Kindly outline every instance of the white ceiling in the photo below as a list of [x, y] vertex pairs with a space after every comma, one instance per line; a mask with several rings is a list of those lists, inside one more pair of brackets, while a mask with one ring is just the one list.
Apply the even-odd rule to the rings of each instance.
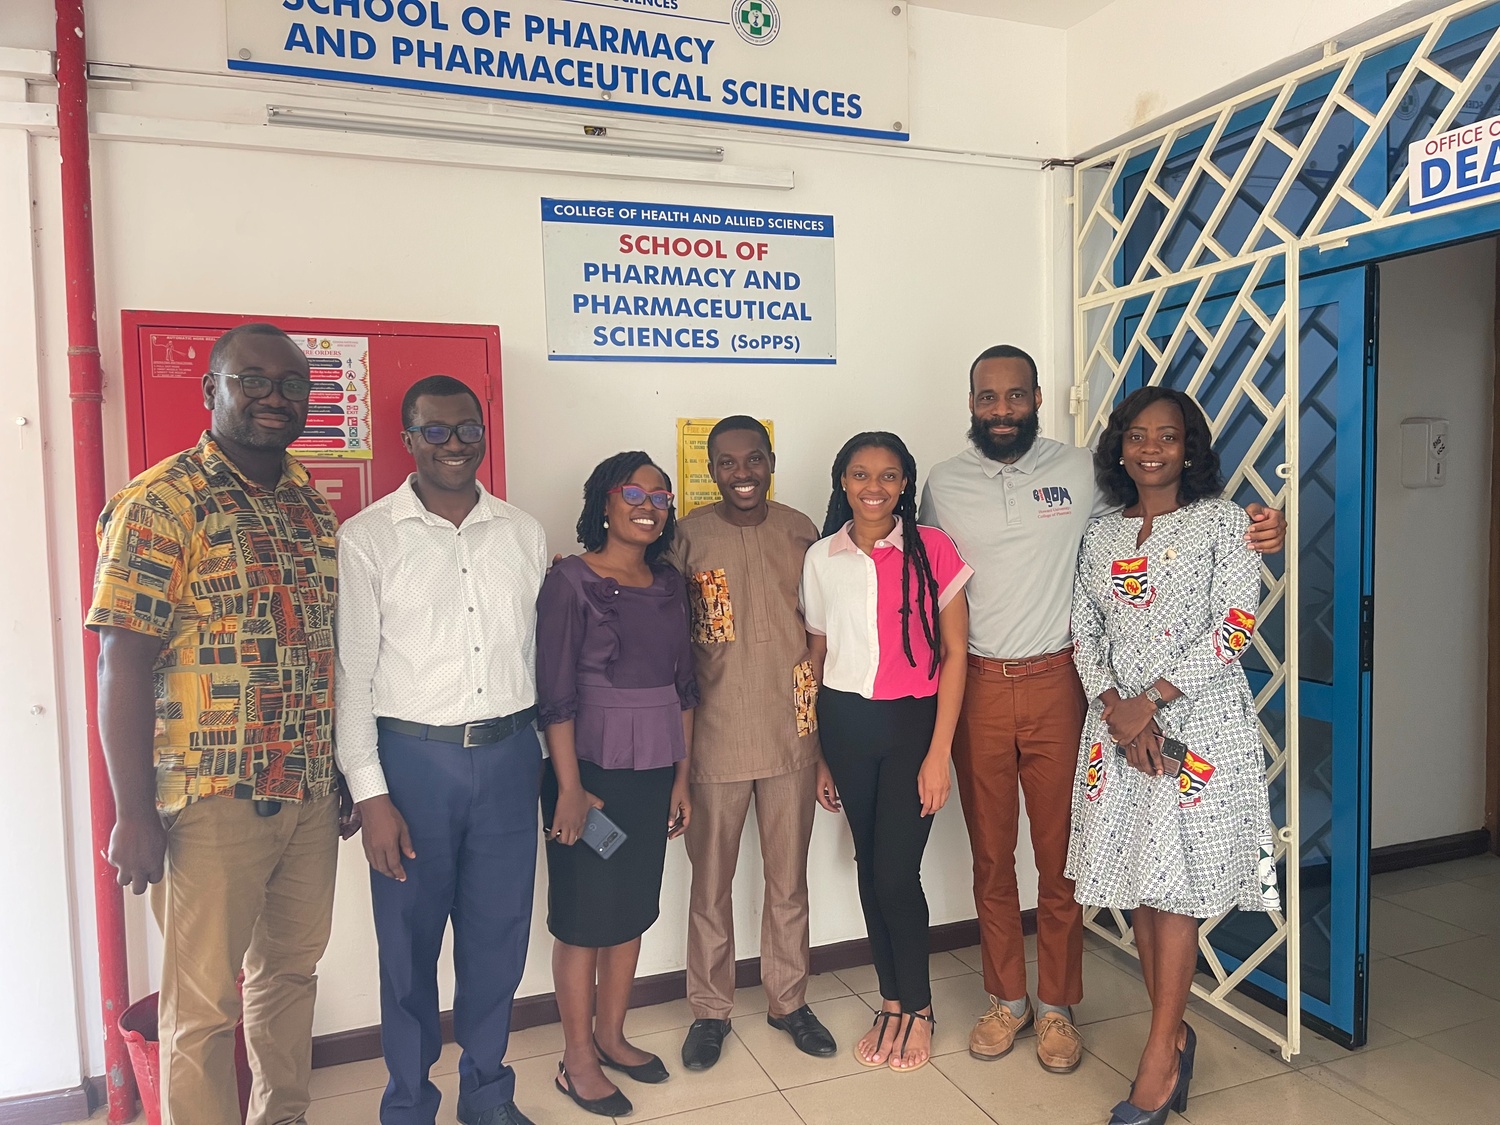
[[1069, 28], [1111, 4], [1112, 0], [914, 0], [917, 6], [933, 8], [1030, 24], [1062, 28]]

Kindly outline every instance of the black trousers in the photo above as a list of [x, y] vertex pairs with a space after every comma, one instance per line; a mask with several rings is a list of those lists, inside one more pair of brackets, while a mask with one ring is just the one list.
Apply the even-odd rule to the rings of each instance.
[[937, 712], [937, 697], [873, 700], [823, 687], [817, 705], [822, 751], [838, 790], [853, 834], [860, 897], [882, 998], [900, 1002], [904, 1011], [920, 1011], [930, 1003], [928, 906], [921, 882], [921, 863], [934, 818], [922, 816], [916, 778], [929, 747]]

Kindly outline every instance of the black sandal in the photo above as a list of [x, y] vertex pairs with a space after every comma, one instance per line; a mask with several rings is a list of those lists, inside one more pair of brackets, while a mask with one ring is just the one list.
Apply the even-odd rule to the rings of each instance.
[[935, 1036], [935, 1018], [931, 1013], [907, 1012], [902, 1011], [901, 1016], [908, 1019], [905, 1032], [902, 1037], [900, 1048], [888, 1059], [887, 1066], [891, 1069], [902, 1073], [914, 1071], [920, 1069], [932, 1060], [932, 1048], [930, 1043], [927, 1058], [917, 1065], [909, 1067], [897, 1067], [894, 1062], [898, 1057], [903, 1057], [908, 1044], [911, 1032], [917, 1020], [923, 1020], [929, 1023]]
[[587, 1112], [601, 1116], [612, 1117], [627, 1116], [633, 1112], [633, 1105], [625, 1095], [617, 1089], [614, 1093], [598, 1099], [585, 1099], [574, 1090], [564, 1062], [560, 1060], [558, 1064], [558, 1076], [553, 1082], [558, 1091], [568, 1097], [578, 1106]]
[[[901, 1012], [890, 1012], [882, 1010], [876, 1013], [872, 1026], [877, 1026], [881, 1028], [877, 1043], [877, 1053], [884, 1042], [885, 1036], [890, 1020], [895, 1019], [900, 1020]], [[853, 1052], [856, 1059], [861, 1065], [870, 1068], [884, 1067], [888, 1065], [889, 1056], [884, 1060], [876, 1062], [867, 1060], [859, 1051], [859, 1042], [856, 1041]]]
[[602, 1066], [624, 1074], [634, 1080], [646, 1084], [658, 1084], [667, 1080], [671, 1076], [659, 1057], [653, 1054], [645, 1064], [629, 1065], [617, 1062], [606, 1054], [595, 1039], [593, 1043], [599, 1061]]

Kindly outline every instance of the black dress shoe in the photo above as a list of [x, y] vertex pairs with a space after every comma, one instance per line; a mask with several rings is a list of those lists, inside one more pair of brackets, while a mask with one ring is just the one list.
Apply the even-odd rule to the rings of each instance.
[[558, 1065], [559, 1076], [554, 1080], [555, 1087], [582, 1109], [593, 1114], [609, 1117], [629, 1116], [633, 1111], [633, 1103], [618, 1089], [613, 1093], [602, 1098], [594, 1099], [583, 1098], [573, 1089], [571, 1079], [566, 1070], [564, 1063], [560, 1061]]
[[690, 1026], [682, 1048], [681, 1055], [684, 1066], [693, 1070], [705, 1070], [716, 1064], [720, 1057], [723, 1042], [730, 1030], [730, 1020], [698, 1019]]
[[594, 1045], [597, 1056], [602, 1066], [622, 1073], [636, 1081], [647, 1084], [658, 1084], [667, 1080], [670, 1076], [661, 1059], [653, 1054], [646, 1063], [635, 1065], [628, 1065], [617, 1062], [609, 1057], [595, 1040]]
[[461, 1125], [534, 1125], [534, 1123], [519, 1110], [513, 1101], [476, 1114], [470, 1114], [460, 1110], [457, 1116]]
[[838, 1051], [834, 1038], [825, 1026], [821, 1023], [808, 1005], [803, 1006], [783, 1017], [766, 1017], [769, 1026], [788, 1032], [798, 1049], [804, 1053], [817, 1057], [830, 1057]]

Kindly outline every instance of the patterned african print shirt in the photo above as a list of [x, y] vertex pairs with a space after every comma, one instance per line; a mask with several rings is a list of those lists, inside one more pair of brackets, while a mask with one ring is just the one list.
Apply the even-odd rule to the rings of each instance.
[[334, 647], [333, 614], [337, 580], [334, 515], [297, 460], [288, 455], [274, 492], [247, 480], [206, 433], [197, 447], [165, 459], [133, 480], [108, 503], [97, 525], [100, 554], [88, 627], [111, 626], [160, 637], [165, 641], [154, 669], [156, 720], [154, 746], [159, 811], [177, 812], [198, 798], [218, 795], [284, 801], [321, 798], [332, 791], [335, 777], [332, 751]]

